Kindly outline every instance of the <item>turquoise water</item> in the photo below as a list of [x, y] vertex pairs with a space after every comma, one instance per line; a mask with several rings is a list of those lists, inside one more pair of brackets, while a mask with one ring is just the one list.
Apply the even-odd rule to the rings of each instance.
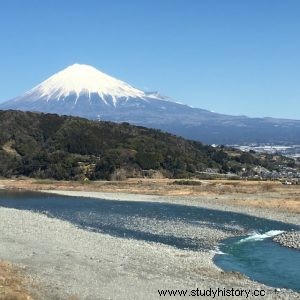
[[225, 271], [238, 271], [255, 280], [274, 287], [292, 289], [300, 292], [300, 251], [283, 247], [276, 243], [275, 243], [268, 237], [261, 239], [258, 234], [254, 234], [248, 238], [232, 238], [225, 240], [219, 248], [221, 254], [215, 255], [214, 262]]
[[282, 247], [271, 241], [268, 236], [275, 234], [275, 231], [300, 230], [300, 226], [250, 216], [243, 214], [174, 204], [151, 202], [118, 201], [77, 197], [71, 197], [28, 192], [8, 192], [0, 189], [0, 206], [32, 211], [42, 213], [48, 216], [70, 222], [81, 228], [120, 237], [161, 243], [182, 249], [189, 249], [194, 251], [215, 250], [205, 242], [205, 237], [186, 236], [186, 235], [163, 234], [164, 228], [158, 228], [179, 222], [190, 228], [201, 227], [201, 224], [230, 233], [235, 236], [249, 234], [250, 238], [238, 237], [226, 240], [220, 245], [220, 249], [224, 254], [215, 256], [214, 262], [226, 271], [232, 270], [241, 272], [253, 279], [271, 286], [289, 288], [300, 292], [300, 251], [293, 250]]

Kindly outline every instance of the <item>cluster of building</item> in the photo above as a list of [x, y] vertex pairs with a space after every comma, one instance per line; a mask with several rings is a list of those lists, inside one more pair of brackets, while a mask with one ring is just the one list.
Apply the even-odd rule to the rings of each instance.
[[295, 159], [300, 158], [300, 145], [280, 145], [260, 144], [251, 144], [249, 145], [232, 145], [232, 147], [239, 149], [243, 151], [248, 152], [251, 150], [260, 153], [276, 154], [280, 154], [285, 156], [290, 157]]
[[[268, 180], [280, 180], [284, 184], [300, 184], [300, 173], [299, 168], [293, 168], [283, 165], [279, 166], [279, 170], [275, 170], [271, 171], [263, 167], [259, 166], [254, 167], [252, 170], [243, 170], [239, 175], [243, 178], [255, 179]], [[254, 151], [258, 153], [277, 154], [292, 158], [296, 161], [300, 161], [300, 145], [281, 145], [259, 144], [251, 144], [249, 145], [233, 145], [233, 147], [245, 152]]]
[[300, 171], [296, 169], [287, 167], [286, 166], [282, 166], [279, 171], [275, 170], [271, 171], [259, 166], [255, 166], [251, 171], [246, 171], [240, 174], [243, 178], [255, 179], [268, 180], [278, 180], [282, 182], [284, 184], [300, 184]]

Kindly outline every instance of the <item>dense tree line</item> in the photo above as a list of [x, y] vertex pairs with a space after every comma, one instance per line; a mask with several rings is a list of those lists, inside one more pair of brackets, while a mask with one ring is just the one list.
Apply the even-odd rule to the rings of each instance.
[[77, 180], [87, 178], [92, 180], [117, 178], [121, 175], [126, 177], [133, 176], [142, 176], [145, 170], [155, 170], [167, 177], [177, 178], [194, 176], [208, 168], [214, 169], [220, 172], [238, 172], [244, 167], [249, 167], [257, 165], [261, 165], [270, 169], [278, 167], [278, 163], [292, 164], [292, 161], [283, 158], [275, 163], [271, 158], [261, 159], [256, 153], [243, 153], [237, 150], [224, 147], [213, 147], [204, 145], [199, 142], [187, 140], [158, 130], [129, 125], [128, 123], [96, 122], [76, 117], [60, 116], [53, 114], [46, 114], [12, 111], [0, 111], [0, 176], [10, 177], [19, 175], [40, 178], [51, 178], [60, 180], [67, 179]]

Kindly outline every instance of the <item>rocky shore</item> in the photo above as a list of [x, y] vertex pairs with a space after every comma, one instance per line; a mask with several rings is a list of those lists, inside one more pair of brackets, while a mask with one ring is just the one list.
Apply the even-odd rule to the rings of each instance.
[[[158, 289], [184, 289], [191, 290], [198, 287], [202, 289], [216, 288], [262, 290], [266, 291], [265, 299], [299, 299], [299, 293], [283, 289], [276, 289], [251, 280], [242, 274], [234, 272], [223, 272], [212, 262], [217, 249], [212, 250], [222, 239], [241, 235], [243, 229], [237, 227], [235, 231], [204, 223], [198, 224], [168, 221], [155, 219], [153, 223], [144, 219], [136, 219], [149, 234], [182, 238], [190, 237], [202, 239], [205, 247], [204, 251], [193, 251], [186, 249], [180, 249], [160, 243], [148, 242], [136, 239], [115, 237], [99, 232], [93, 232], [79, 228], [68, 222], [60, 220], [38, 213], [1, 207], [0, 212], [0, 259], [10, 261], [25, 270], [28, 280], [39, 289], [38, 294], [43, 295], [39, 299], [122, 299], [126, 298], [135, 299], [158, 299]], [[166, 202], [210, 208], [217, 208], [224, 211], [230, 211], [233, 207], [226, 205], [219, 206], [208, 202], [196, 203], [196, 199], [189, 199], [181, 197], [163, 197], [142, 195], [90, 193], [89, 197], [108, 198], [120, 201], [124, 200], [154, 202]], [[299, 220], [292, 214], [274, 212], [267, 217], [290, 223]], [[66, 194], [74, 196], [89, 196], [82, 192], [65, 192], [59, 191], [58, 194]], [[259, 216], [263, 213], [259, 209], [246, 211], [249, 214]], [[218, 299], [229, 299], [220, 296]]]
[[273, 240], [281, 245], [289, 248], [293, 248], [299, 250], [300, 250], [300, 231], [292, 231], [288, 232], [285, 232], [274, 237]]

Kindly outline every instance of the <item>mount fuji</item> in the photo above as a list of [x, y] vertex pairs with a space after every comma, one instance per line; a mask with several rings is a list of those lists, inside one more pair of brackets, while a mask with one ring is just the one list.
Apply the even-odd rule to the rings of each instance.
[[41, 112], [84, 117], [90, 119], [120, 122], [128, 122], [136, 125], [157, 128], [189, 138], [202, 141], [206, 143], [227, 144], [272, 143], [295, 144], [300, 143], [300, 121], [294, 120], [267, 118], [250, 118], [243, 116], [233, 116], [220, 114], [178, 103], [155, 92], [148, 93], [133, 87], [125, 82], [114, 78], [88, 65], [74, 64], [59, 72], [30, 90], [23, 95], [0, 104], [0, 109], [5, 110], [12, 109], [16, 110]]

